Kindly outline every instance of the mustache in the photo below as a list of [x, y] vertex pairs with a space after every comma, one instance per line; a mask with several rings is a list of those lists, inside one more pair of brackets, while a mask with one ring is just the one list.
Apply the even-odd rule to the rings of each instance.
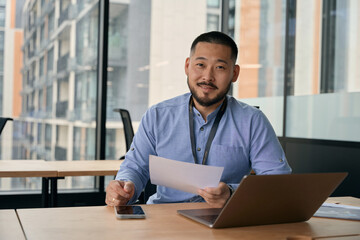
[[216, 87], [213, 83], [209, 82], [201, 82], [197, 84], [198, 86], [202, 85], [207, 86], [209, 86], [213, 88], [218, 89], [217, 86]]

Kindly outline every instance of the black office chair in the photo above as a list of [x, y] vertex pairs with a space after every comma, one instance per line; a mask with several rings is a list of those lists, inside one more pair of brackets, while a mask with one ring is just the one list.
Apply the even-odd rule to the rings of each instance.
[[[124, 132], [125, 138], [126, 148], [126, 152], [129, 150], [134, 136], [134, 132], [133, 130], [132, 123], [129, 111], [124, 109], [113, 109], [114, 112], [119, 112], [123, 123]], [[123, 156], [119, 158], [124, 160], [125, 156]]]
[[10, 118], [6, 118], [0, 117], [0, 135], [7, 121], [11, 121], [14, 119]]
[[[126, 147], [126, 152], [129, 151], [134, 135], [133, 126], [132, 128], [132, 123], [129, 111], [125, 109], [113, 109], [114, 112], [119, 112], [123, 123], [125, 139]], [[156, 192], [156, 185], [151, 184], [150, 180], [149, 180], [139, 198], [139, 204], [145, 204], [148, 199], [148, 198]], [[124, 159], [126, 157], [121, 155], [120, 159]]]

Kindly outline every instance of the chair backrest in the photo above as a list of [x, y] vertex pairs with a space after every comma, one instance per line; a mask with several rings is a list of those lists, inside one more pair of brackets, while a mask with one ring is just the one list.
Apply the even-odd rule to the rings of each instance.
[[126, 145], [126, 150], [127, 152], [130, 148], [134, 135], [130, 114], [126, 109], [115, 109], [113, 111], [115, 112], [119, 112], [123, 123], [124, 128], [124, 132]]
[[[127, 152], [130, 148], [134, 135], [133, 126], [132, 128], [132, 123], [129, 111], [125, 109], [113, 109], [114, 112], [119, 112], [123, 123], [124, 128], [124, 132], [126, 144], [126, 150]], [[139, 200], [138, 204], [145, 204], [149, 197], [156, 192], [156, 185], [151, 184], [150, 180], [149, 180], [146, 185], [138, 200]], [[123, 155], [120, 159], [124, 159]]]
[[8, 120], [11, 121], [14, 119], [10, 118], [6, 118], [0, 117], [0, 135], [5, 125]]

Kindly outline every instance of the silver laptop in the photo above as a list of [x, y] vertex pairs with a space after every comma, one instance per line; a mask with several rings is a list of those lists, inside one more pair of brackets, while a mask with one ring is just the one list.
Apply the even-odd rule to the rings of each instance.
[[319, 173], [297, 174], [275, 175], [249, 175], [244, 177], [236, 190], [223, 208], [190, 209], [186, 210], [177, 210], [179, 214], [213, 228], [235, 227], [257, 225], [274, 224], [296, 222], [306, 221], [312, 217], [322, 204], [333, 192], [344, 179], [348, 173], [340, 172], [342, 173]]

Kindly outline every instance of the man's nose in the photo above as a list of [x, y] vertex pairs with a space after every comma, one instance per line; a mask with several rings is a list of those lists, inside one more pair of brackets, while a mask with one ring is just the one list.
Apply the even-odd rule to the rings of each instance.
[[214, 73], [212, 68], [210, 67], [209, 67], [205, 69], [203, 73], [203, 80], [209, 81], [213, 81], [214, 79]]

